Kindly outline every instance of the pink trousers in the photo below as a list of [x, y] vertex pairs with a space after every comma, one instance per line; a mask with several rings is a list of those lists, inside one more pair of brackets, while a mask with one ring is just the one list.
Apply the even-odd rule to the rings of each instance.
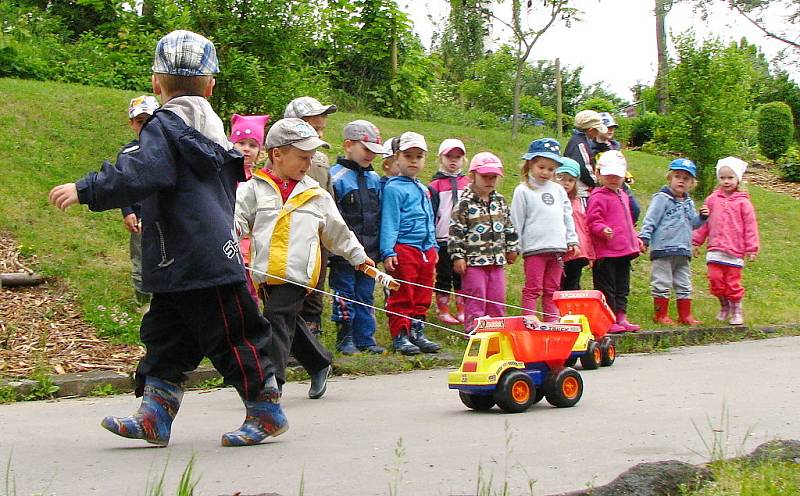
[[559, 290], [563, 272], [562, 254], [558, 253], [543, 253], [541, 254], [529, 255], [524, 257], [524, 265], [525, 281], [522, 293], [522, 305], [524, 314], [534, 314], [537, 308], [537, 301], [541, 296], [542, 304], [542, 320], [547, 321], [558, 320], [560, 315], [557, 307], [553, 302], [553, 295], [555, 291]]
[[736, 303], [744, 298], [745, 288], [741, 285], [742, 275], [742, 268], [738, 267], [715, 263], [709, 263], [707, 265], [710, 290], [711, 294], [717, 297], [725, 298]]
[[464, 301], [465, 315], [465, 332], [471, 332], [474, 327], [474, 320], [481, 316], [500, 317], [505, 316], [505, 307], [499, 303], [505, 303], [506, 294], [504, 266], [497, 265], [489, 266], [468, 266], [461, 278], [461, 293], [465, 295]]

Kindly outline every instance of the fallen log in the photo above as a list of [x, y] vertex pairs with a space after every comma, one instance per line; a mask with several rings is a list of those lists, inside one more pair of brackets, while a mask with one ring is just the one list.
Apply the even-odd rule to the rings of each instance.
[[28, 273], [20, 272], [18, 273], [0, 273], [0, 287], [34, 286], [41, 284], [45, 281], [44, 277], [35, 273]]

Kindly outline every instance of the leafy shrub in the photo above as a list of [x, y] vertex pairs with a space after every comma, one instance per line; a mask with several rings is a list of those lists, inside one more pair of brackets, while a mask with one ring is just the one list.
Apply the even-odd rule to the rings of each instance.
[[614, 113], [618, 107], [617, 105], [610, 101], [604, 98], [594, 97], [595, 98], [590, 98], [585, 101], [578, 107], [578, 111], [585, 110], [593, 110], [599, 112], [603, 112]]
[[656, 113], [648, 112], [640, 116], [632, 119], [625, 119], [629, 122], [628, 141], [629, 146], [636, 147], [640, 147], [654, 138], [656, 130], [662, 123], [662, 119]]
[[762, 153], [772, 160], [775, 160], [787, 152], [793, 140], [794, 128], [792, 112], [790, 107], [783, 102], [770, 102], [761, 107], [758, 114], [758, 140]]
[[785, 180], [795, 182], [800, 182], [800, 149], [797, 148], [793, 148], [783, 155], [778, 162], [780, 174]]

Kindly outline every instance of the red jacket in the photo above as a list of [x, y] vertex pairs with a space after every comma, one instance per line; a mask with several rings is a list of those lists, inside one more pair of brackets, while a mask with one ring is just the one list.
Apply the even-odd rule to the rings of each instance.
[[707, 249], [722, 251], [742, 259], [745, 255], [759, 253], [759, 236], [756, 215], [748, 193], [737, 191], [728, 196], [719, 188], [706, 198], [704, 203], [709, 209], [709, 217], [707, 222], [700, 228], [694, 231], [692, 241], [694, 246], [699, 246], [708, 241]]

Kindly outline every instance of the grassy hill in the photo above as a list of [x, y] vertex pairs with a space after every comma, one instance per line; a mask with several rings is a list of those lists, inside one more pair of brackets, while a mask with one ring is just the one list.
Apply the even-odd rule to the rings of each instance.
[[[121, 146], [133, 137], [127, 125], [126, 103], [136, 94], [117, 90], [62, 84], [0, 79], [0, 94], [4, 95], [0, 110], [0, 176], [4, 193], [0, 197], [0, 228], [10, 230], [23, 246], [24, 253], [37, 255], [41, 272], [62, 278], [77, 295], [87, 318], [104, 334], [132, 342], [138, 337], [137, 322], [120, 326], [111, 319], [114, 311], [132, 311], [134, 305], [129, 275], [128, 238], [119, 211], [92, 214], [84, 207], [72, 207], [65, 215], [48, 204], [47, 191], [56, 184], [77, 179], [90, 170], [98, 169], [104, 159], [113, 160]], [[800, 254], [793, 235], [800, 232], [800, 210], [796, 199], [753, 187], [749, 188], [759, 216], [763, 255], [745, 270], [746, 314], [749, 324], [800, 322], [800, 269], [794, 258]], [[329, 153], [332, 161], [341, 150], [343, 124], [360, 117], [374, 121], [385, 139], [410, 129], [425, 135], [432, 150], [422, 179], [427, 181], [436, 170], [435, 151], [442, 139], [455, 136], [464, 140], [470, 155], [488, 149], [503, 159], [507, 173], [499, 188], [509, 198], [519, 179], [519, 158], [531, 140], [542, 136], [523, 135], [514, 143], [506, 130], [485, 130], [427, 122], [407, 121], [344, 113], [332, 114], [325, 137], [333, 146]], [[663, 182], [668, 159], [637, 152], [626, 152], [635, 179], [635, 191], [644, 208]], [[642, 257], [634, 263], [630, 314], [633, 321], [649, 325], [651, 302], [649, 291], [649, 261]], [[698, 317], [708, 324], [715, 324], [716, 301], [708, 295], [704, 263], [694, 260], [694, 277]], [[508, 269], [509, 303], [519, 303], [523, 269], [519, 262]], [[377, 338], [387, 344], [388, 332], [383, 324]], [[591, 285], [590, 272], [584, 272], [584, 287]]]

